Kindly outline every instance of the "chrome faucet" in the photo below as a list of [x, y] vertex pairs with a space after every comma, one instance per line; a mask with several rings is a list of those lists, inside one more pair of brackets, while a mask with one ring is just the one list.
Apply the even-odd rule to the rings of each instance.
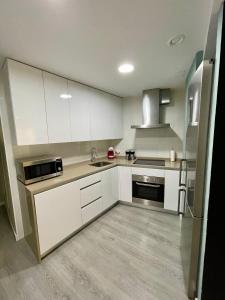
[[96, 159], [97, 155], [97, 151], [95, 147], [92, 147], [91, 150], [91, 162], [94, 162]]

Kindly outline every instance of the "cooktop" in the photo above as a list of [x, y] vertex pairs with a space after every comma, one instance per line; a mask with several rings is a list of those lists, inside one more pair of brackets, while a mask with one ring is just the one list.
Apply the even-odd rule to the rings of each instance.
[[147, 165], [152, 165], [161, 166], [165, 166], [165, 160], [147, 159], [138, 159], [132, 164]]

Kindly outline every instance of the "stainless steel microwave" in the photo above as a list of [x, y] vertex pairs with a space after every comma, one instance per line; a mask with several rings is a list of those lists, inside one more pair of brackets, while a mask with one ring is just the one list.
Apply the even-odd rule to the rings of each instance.
[[61, 175], [62, 175], [63, 171], [63, 166], [61, 157], [55, 157], [43, 156], [41, 157], [22, 159], [16, 160], [17, 176], [18, 179], [26, 185], [51, 178]]

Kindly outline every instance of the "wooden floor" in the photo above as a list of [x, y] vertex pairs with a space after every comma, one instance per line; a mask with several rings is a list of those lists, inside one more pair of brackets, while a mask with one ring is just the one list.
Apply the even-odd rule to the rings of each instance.
[[25, 300], [60, 299], [67, 300], [71, 299], [92, 300], [108, 299], [123, 300], [133, 299], [138, 300], [188, 300], [185, 295], [179, 248], [179, 219], [175, 216], [127, 206], [118, 205], [83, 230], [43, 260], [42, 264], [38, 265], [31, 251], [24, 241], [15, 242], [3, 212], [0, 212], [0, 300]]

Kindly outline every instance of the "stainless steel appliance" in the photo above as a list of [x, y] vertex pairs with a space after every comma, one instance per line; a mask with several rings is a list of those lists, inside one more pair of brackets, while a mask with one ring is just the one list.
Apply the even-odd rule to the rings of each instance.
[[170, 89], [161, 89], [157, 88], [159, 89], [153, 89], [145, 90], [143, 91], [142, 104], [142, 124], [136, 125], [132, 125], [131, 128], [138, 129], [148, 129], [161, 128], [170, 127], [170, 123], [163, 123], [160, 119], [160, 105], [162, 105], [169, 104], [171, 95], [170, 94]]
[[132, 202], [140, 204], [151, 206], [163, 207], [164, 205], [164, 190], [165, 180], [163, 177], [159, 177], [140, 175], [132, 175]]
[[17, 176], [20, 181], [27, 185], [28, 184], [34, 183], [40, 181], [62, 175], [63, 171], [63, 168], [62, 161], [61, 157], [55, 157], [43, 156], [41, 157], [21, 159], [20, 159], [16, 161], [17, 172]]
[[[192, 78], [188, 90], [188, 103], [189, 117], [186, 135], [185, 159], [181, 160], [180, 169], [180, 181], [179, 198], [178, 213], [183, 215], [182, 222], [181, 249], [182, 259], [184, 274], [188, 296], [191, 300], [196, 298], [197, 294], [198, 275], [201, 241], [201, 233], [203, 221], [205, 217], [203, 208], [204, 204], [205, 165], [207, 154], [208, 127], [210, 107], [212, 72], [212, 64], [208, 61], [204, 61], [198, 68]], [[185, 198], [184, 209], [182, 202]]]

